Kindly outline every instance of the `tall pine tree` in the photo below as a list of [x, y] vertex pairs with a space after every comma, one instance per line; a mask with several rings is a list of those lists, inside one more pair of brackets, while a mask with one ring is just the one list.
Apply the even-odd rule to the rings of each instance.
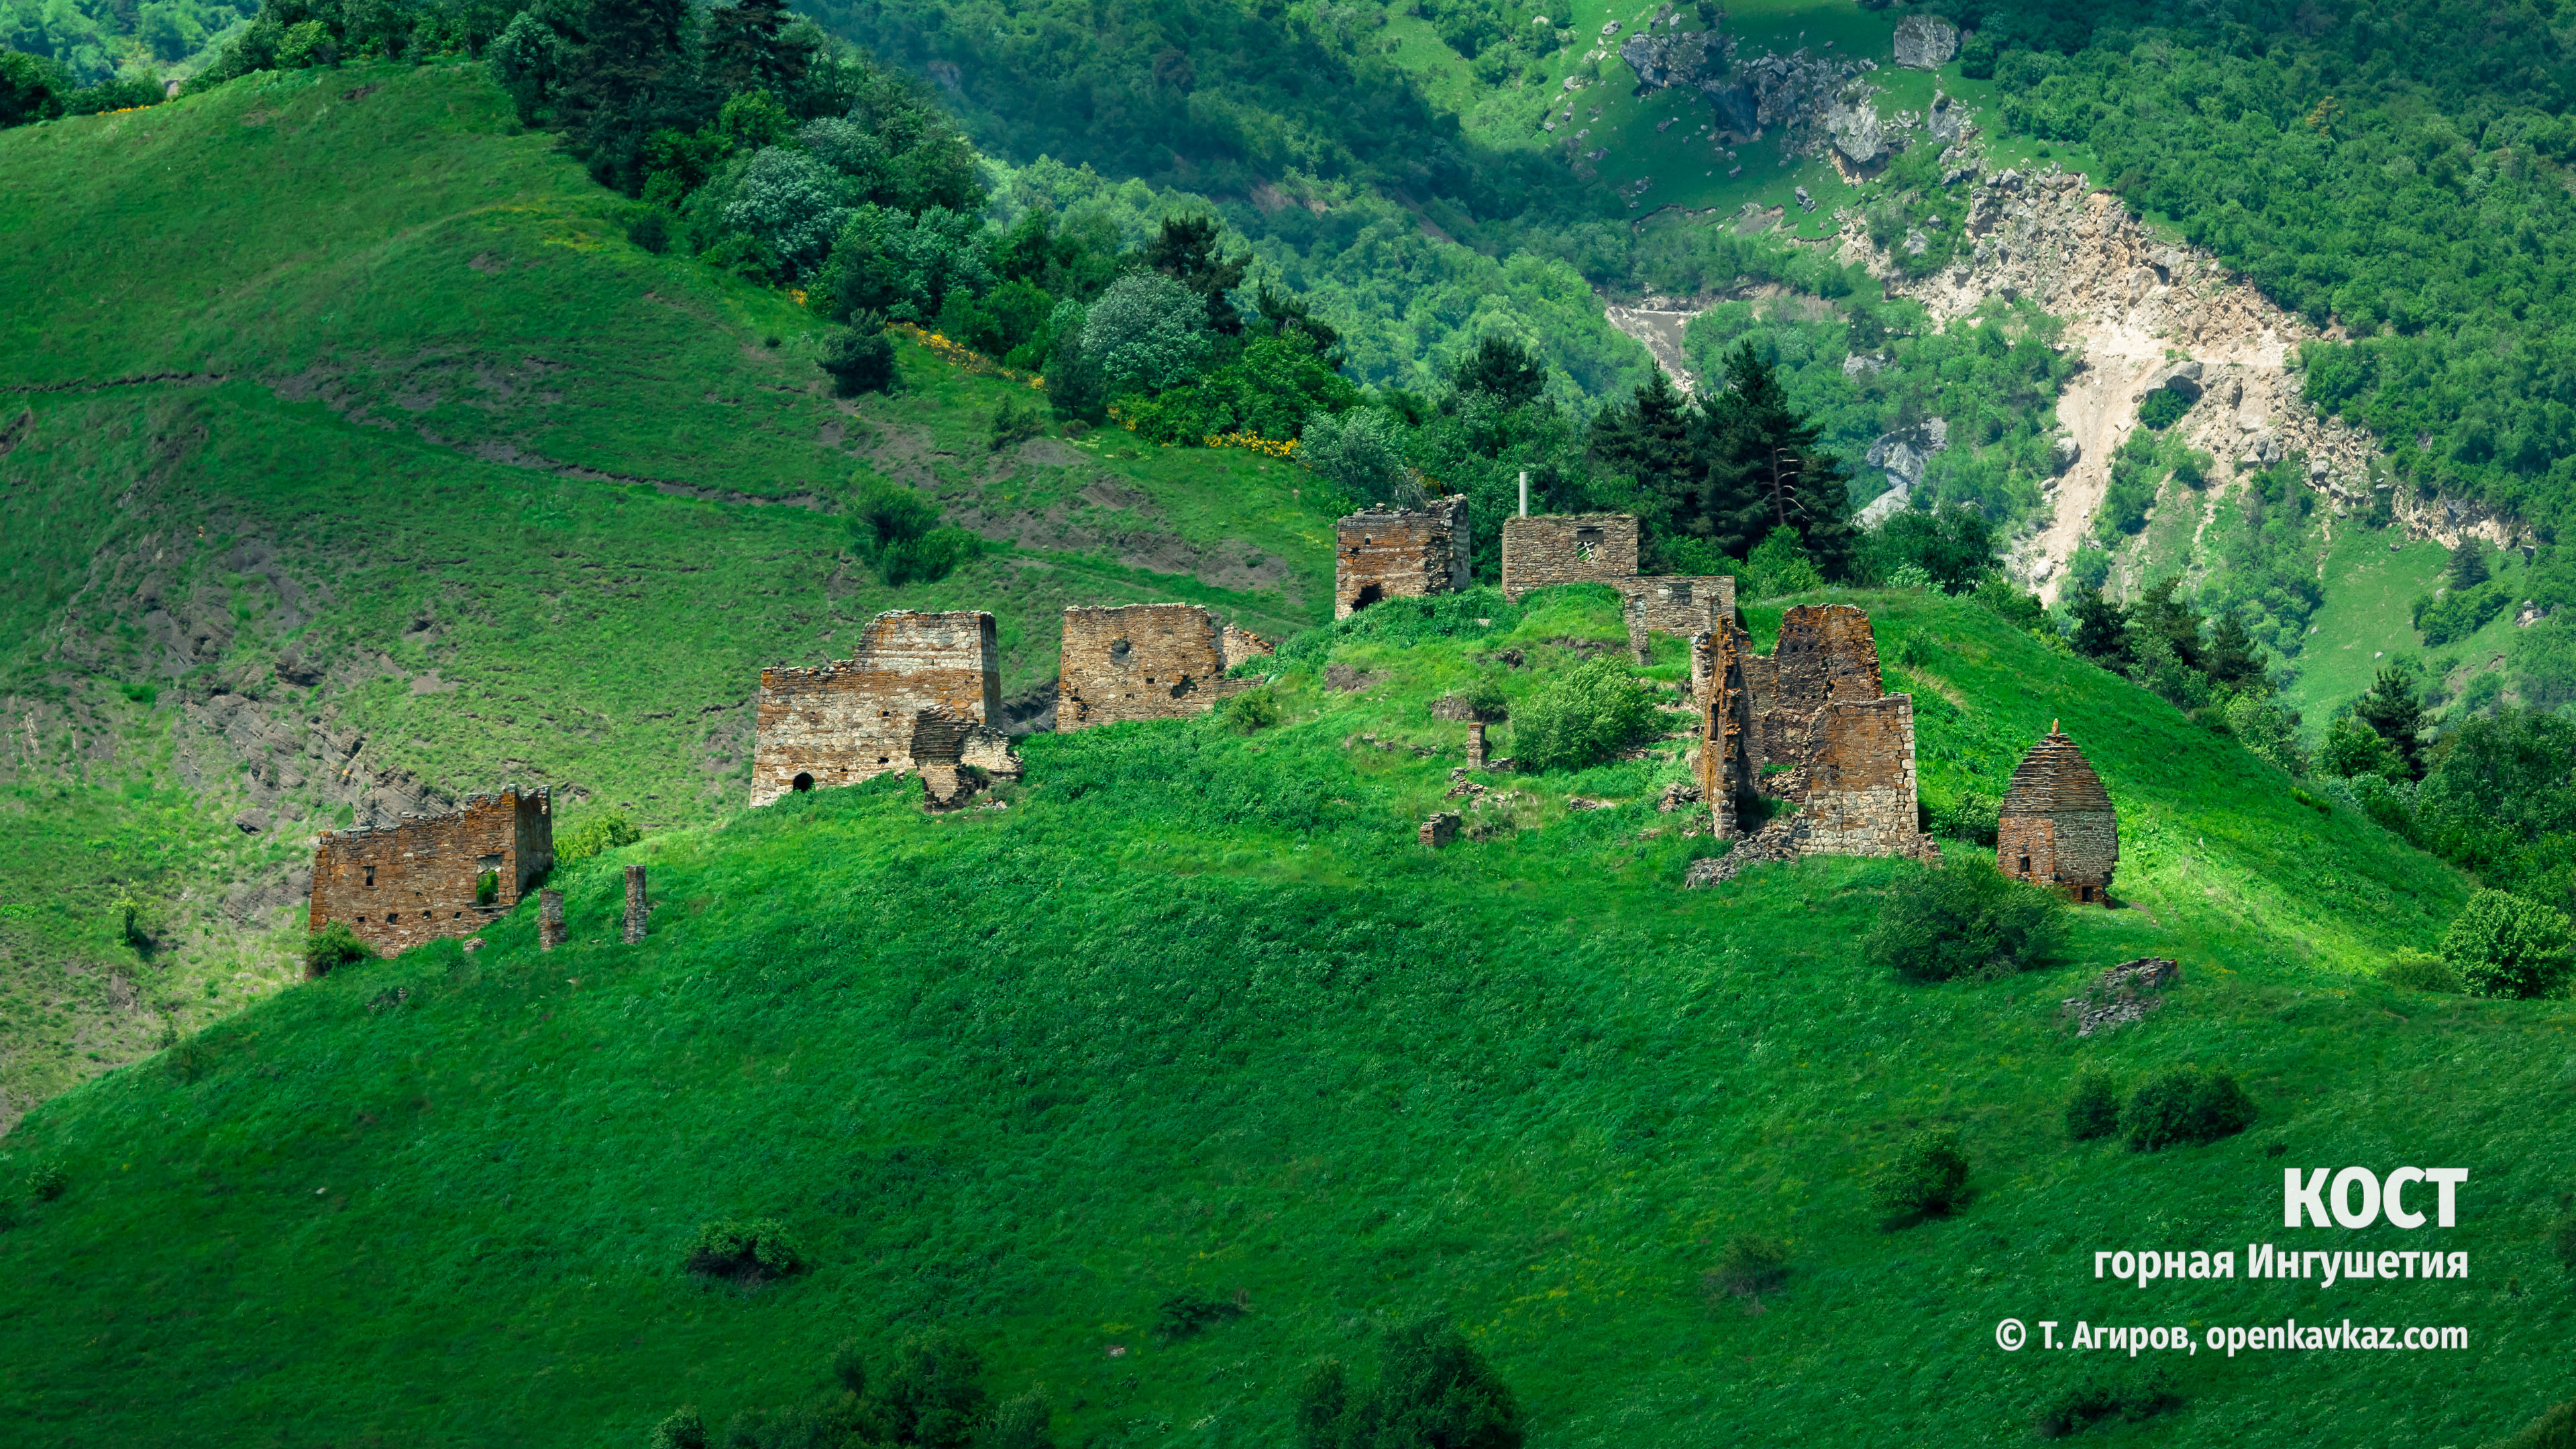
[[595, 0], [587, 15], [588, 40], [569, 65], [563, 107], [574, 148], [601, 182], [635, 195], [643, 181], [641, 158], [645, 138], [696, 82], [688, 51], [692, 13], [688, 0]]
[[2426, 775], [2418, 735], [2422, 720], [2422, 707], [2415, 694], [2411, 678], [2401, 669], [2391, 664], [2378, 670], [2372, 689], [2356, 700], [2353, 716], [2374, 730], [2395, 752], [2411, 777], [2420, 781]]
[[1708, 421], [1704, 446], [1707, 469], [1706, 503], [1713, 514], [1723, 509], [1733, 517], [1719, 530], [1731, 538], [1725, 551], [1740, 558], [1778, 527], [1795, 529], [1809, 559], [1830, 579], [1850, 578], [1858, 536], [1849, 519], [1848, 475], [1838, 457], [1819, 448], [1820, 429], [1792, 406], [1775, 370], [1745, 342], [1726, 357], [1726, 388], [1703, 405]]
[[735, 0], [734, 4], [712, 8], [707, 13], [707, 64], [713, 78], [728, 94], [765, 89], [773, 96], [785, 100], [803, 80], [808, 60], [805, 49], [781, 38], [793, 17], [783, 0]]

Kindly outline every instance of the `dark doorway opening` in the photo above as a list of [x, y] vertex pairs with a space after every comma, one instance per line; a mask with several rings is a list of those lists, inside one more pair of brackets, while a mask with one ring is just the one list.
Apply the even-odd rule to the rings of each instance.
[[799, 772], [793, 779], [791, 783], [791, 789], [796, 792], [807, 792], [812, 790], [814, 785], [813, 778], [810, 773]]
[[1384, 596], [1381, 585], [1372, 583], [1363, 587], [1353, 601], [1352, 610], [1356, 612], [1382, 600]]

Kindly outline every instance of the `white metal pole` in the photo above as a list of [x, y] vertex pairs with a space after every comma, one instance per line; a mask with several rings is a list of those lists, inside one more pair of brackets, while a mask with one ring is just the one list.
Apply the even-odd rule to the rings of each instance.
[[1519, 514], [1524, 517], [1528, 516], [1528, 476], [1525, 469], [1519, 472]]

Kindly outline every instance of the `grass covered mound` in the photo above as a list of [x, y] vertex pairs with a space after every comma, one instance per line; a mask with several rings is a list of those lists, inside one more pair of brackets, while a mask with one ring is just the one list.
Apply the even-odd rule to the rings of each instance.
[[[0, 766], [0, 956], [0, 1119], [302, 975], [299, 868], [314, 830], [418, 809], [511, 780], [555, 785], [567, 833], [607, 811], [655, 828], [714, 820], [745, 801], [757, 670], [847, 655], [862, 621], [888, 607], [993, 610], [1010, 693], [1051, 680], [1063, 606], [1190, 598], [1274, 637], [1321, 618], [1329, 586], [1331, 508], [1293, 464], [1236, 450], [1146, 450], [1122, 432], [992, 445], [995, 418], [1032, 394], [898, 340], [896, 395], [835, 399], [811, 318], [789, 298], [630, 241], [628, 201], [598, 187], [548, 137], [522, 133], [482, 67], [437, 64], [265, 73], [160, 107], [0, 131], [0, 482], [0, 677], [13, 746]], [[990, 546], [935, 578], [852, 525], [888, 489]]]
[[[2556, 1347], [2576, 1321], [2564, 1293], [2499, 1297], [2504, 1277], [2557, 1282], [2540, 1233], [2564, 1185], [2550, 1129], [2491, 1110], [2561, 1082], [2565, 1005], [2397, 993], [2362, 973], [2390, 950], [2428, 947], [2465, 895], [2449, 872], [2366, 825], [2298, 806], [2268, 768], [2122, 681], [2048, 650], [1963, 601], [1867, 595], [1884, 651], [1938, 662], [1890, 669], [1920, 700], [1927, 776], [2003, 770], [2053, 714], [2077, 728], [2127, 822], [2119, 911], [2067, 909], [2068, 941], [2039, 969], [1998, 980], [1907, 984], [1856, 950], [1908, 863], [1815, 859], [1681, 892], [1688, 859], [1717, 847], [1653, 805], [1679, 761], [1654, 757], [1483, 782], [1519, 794], [1509, 829], [1427, 852], [1413, 826], [1446, 797], [1466, 732], [1428, 705], [1488, 685], [1516, 707], [1623, 633], [1606, 590], [1386, 604], [1281, 650], [1276, 723], [1243, 735], [1218, 718], [1031, 738], [1007, 807], [928, 817], [905, 778], [801, 796], [564, 867], [572, 944], [541, 956], [524, 911], [469, 955], [454, 941], [343, 968], [38, 1109], [7, 1140], [0, 1180], [55, 1170], [64, 1186], [0, 1237], [0, 1364], [27, 1435], [170, 1444], [354, 1438], [636, 1445], [683, 1405], [706, 1420], [802, 1401], [844, 1340], [885, 1349], [935, 1331], [976, 1346], [997, 1403], [1044, 1388], [1059, 1442], [1292, 1444], [1299, 1389], [1319, 1361], [1378, 1362], [1387, 1331], [1443, 1315], [1492, 1363], [1532, 1444], [1734, 1443], [1760, 1422], [1945, 1443], [2011, 1443], [2085, 1382], [2084, 1366], [1992, 1347], [2000, 1316], [2138, 1317], [2138, 1289], [2098, 1289], [2088, 1254], [2116, 1245], [2233, 1248], [2278, 1224], [2279, 1142], [2320, 1163], [2407, 1155], [2472, 1168], [2476, 1207], [2444, 1244], [2473, 1253], [2473, 1279], [2351, 1286], [2179, 1280], [2156, 1288], [2153, 1317], [2218, 1323], [2341, 1318], [2472, 1324], [2481, 1353], [2303, 1357], [2294, 1368], [2182, 1360], [2159, 1443], [2252, 1445], [2509, 1432], [2560, 1391]], [[2063, 1109], [2083, 1070], [2137, 1082], [2184, 1063], [2223, 1064], [2262, 1110], [2245, 1134], [2149, 1155], [2068, 1145]], [[2109, 1035], [2073, 1040], [2056, 1005], [2107, 964], [2153, 951], [2185, 963], [2165, 1010]], [[1924, 1132], [1954, 1145], [1970, 1177], [1939, 1213], [1892, 1226], [1871, 1191]], [[751, 1228], [797, 1254], [785, 1276], [692, 1272], [692, 1252]], [[646, 944], [617, 944], [623, 863], [649, 864], [656, 904]], [[1244, 1308], [1171, 1331], [1170, 1304], [1214, 1300]], [[1736, 1283], [1746, 1236], [1763, 1240], [1758, 1287]], [[2472, 1057], [2478, 1093], [2437, 1091]], [[1648, 681], [1684, 667], [1663, 645]]]

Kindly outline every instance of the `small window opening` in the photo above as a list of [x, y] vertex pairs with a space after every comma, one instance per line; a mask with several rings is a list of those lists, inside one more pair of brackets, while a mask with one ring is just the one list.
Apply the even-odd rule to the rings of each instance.
[[1667, 595], [1673, 602], [1686, 605], [1692, 601], [1692, 589], [1689, 583], [1674, 583], [1666, 588]]
[[477, 875], [475, 890], [475, 904], [479, 907], [489, 907], [497, 902], [499, 890], [499, 878], [497, 870], [486, 870]]
[[1125, 665], [1130, 662], [1132, 647], [1131, 641], [1122, 637], [1112, 641], [1109, 650], [1109, 657], [1114, 664]]
[[375, 885], [375, 868], [372, 864], [364, 867], [364, 887], [372, 889]]
[[2031, 857], [2025, 854], [2019, 858], [2019, 872], [2027, 876], [2031, 870]]
[[799, 772], [793, 779], [791, 783], [791, 790], [795, 792], [807, 792], [812, 790], [814, 786], [814, 781], [811, 773]]

